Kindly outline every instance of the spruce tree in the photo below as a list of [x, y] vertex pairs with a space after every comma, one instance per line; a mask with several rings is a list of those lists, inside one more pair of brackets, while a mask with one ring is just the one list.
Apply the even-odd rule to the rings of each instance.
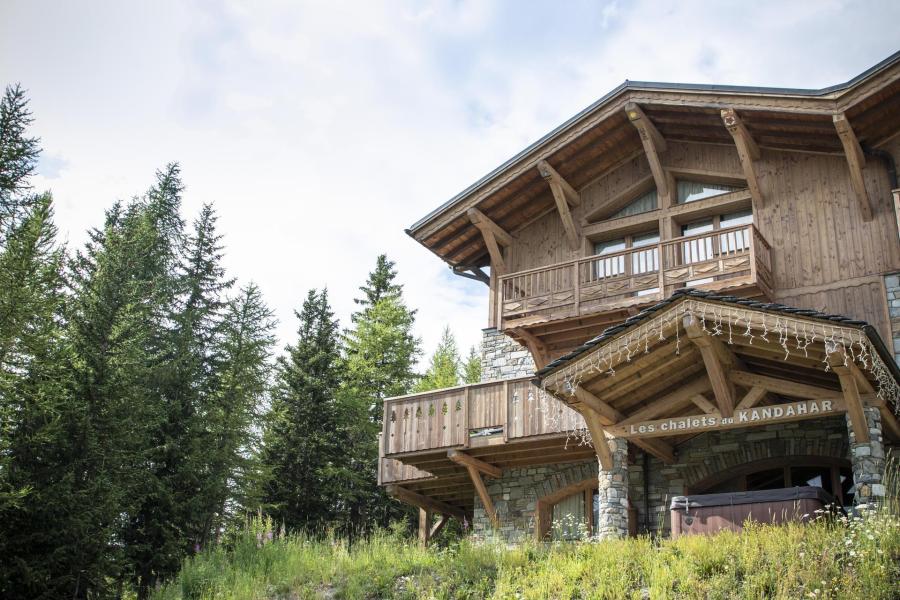
[[21, 217], [23, 212], [38, 201], [37, 197], [29, 193], [31, 189], [30, 178], [34, 173], [38, 157], [41, 151], [39, 138], [27, 136], [27, 131], [33, 120], [25, 91], [19, 84], [7, 86], [0, 101], [0, 247], [5, 245], [7, 235]]
[[335, 398], [341, 378], [340, 342], [338, 325], [329, 305], [327, 291], [310, 290], [300, 312], [295, 314], [299, 320], [297, 341], [278, 360], [265, 439], [264, 460], [270, 475], [264, 486], [264, 500], [270, 513], [292, 530], [320, 531], [323, 526], [332, 524], [336, 519], [339, 500], [345, 488], [341, 467], [346, 449], [340, 434], [340, 411]]
[[237, 296], [229, 300], [218, 334], [217, 350], [219, 363], [215, 391], [216, 396], [215, 409], [208, 412], [209, 429], [213, 434], [212, 457], [209, 473], [210, 484], [207, 496], [207, 532], [219, 532], [230, 521], [234, 521], [245, 513], [257, 511], [261, 505], [262, 472], [259, 455], [261, 448], [260, 432], [257, 427], [268, 389], [271, 368], [270, 359], [275, 338], [272, 332], [275, 326], [272, 310], [265, 305], [258, 286], [251, 284], [240, 290]]
[[378, 447], [378, 433], [381, 428], [384, 398], [410, 393], [417, 379], [414, 368], [421, 351], [421, 341], [412, 333], [416, 312], [406, 307], [402, 297], [402, 287], [394, 281], [396, 273], [391, 262], [382, 254], [377, 260], [375, 270], [370, 274], [366, 285], [361, 288], [365, 296], [356, 300], [361, 307], [352, 317], [354, 327], [345, 332], [345, 370], [339, 401], [346, 415], [356, 415], [350, 422], [347, 433], [352, 454], [350, 471], [353, 475], [346, 488], [345, 524], [349, 532], [356, 533], [377, 525], [387, 526], [392, 520], [407, 516], [408, 511], [398, 503], [389, 499], [377, 485]]
[[469, 384], [479, 383], [481, 380], [482, 370], [480, 353], [475, 346], [471, 346], [468, 354], [462, 366], [462, 377], [464, 383]]
[[445, 325], [440, 342], [431, 358], [429, 367], [424, 376], [415, 387], [418, 392], [457, 386], [460, 382], [461, 361], [455, 339], [449, 327]]

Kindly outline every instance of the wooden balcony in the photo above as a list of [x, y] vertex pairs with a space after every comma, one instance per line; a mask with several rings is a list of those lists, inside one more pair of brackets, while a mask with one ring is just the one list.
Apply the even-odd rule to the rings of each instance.
[[[681, 237], [614, 253], [593, 256], [505, 275], [499, 278], [498, 321], [500, 329], [507, 331], [537, 326], [556, 321], [608, 316], [592, 322], [604, 326], [620, 320], [636, 307], [657, 302], [680, 287], [693, 287], [717, 291], [732, 291], [741, 295], [771, 297], [771, 263], [770, 246], [753, 225], [743, 225], [700, 234]], [[578, 340], [576, 336], [571, 343], [576, 344], [585, 339]], [[537, 336], [553, 331], [546, 329]]]
[[[566, 452], [566, 439], [571, 431], [584, 428], [583, 417], [577, 412], [532, 384], [529, 377], [463, 386], [393, 398], [385, 400], [383, 429], [381, 433], [379, 483], [383, 485], [440, 478], [460, 469], [448, 459], [448, 450], [461, 450], [502, 467], [517, 466], [558, 461], [561, 455], [582, 458], [591, 456], [589, 447]], [[570, 440], [569, 445], [574, 449], [579, 442]]]

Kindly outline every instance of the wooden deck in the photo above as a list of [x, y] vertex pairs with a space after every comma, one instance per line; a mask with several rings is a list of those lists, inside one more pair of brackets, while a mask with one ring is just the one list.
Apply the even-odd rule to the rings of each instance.
[[540, 464], [542, 449], [532, 455], [528, 454], [530, 446], [536, 445], [541, 448], [564, 446], [564, 439], [571, 431], [584, 428], [583, 417], [565, 404], [534, 386], [529, 377], [456, 387], [387, 399], [384, 405], [384, 420], [380, 443], [381, 457], [379, 483], [385, 484], [434, 478], [434, 469], [422, 470], [416, 467], [432, 466], [438, 469], [449, 465], [447, 450], [465, 450], [481, 456], [501, 455], [510, 451], [503, 464]]
[[498, 323], [503, 330], [532, 326], [552, 321], [616, 312], [633, 307], [654, 303], [671, 294], [675, 288], [687, 286], [718, 291], [748, 289], [770, 298], [772, 284], [770, 246], [753, 225], [743, 225], [696, 235], [679, 237], [655, 244], [603, 255], [597, 255], [506, 275], [499, 278], [500, 292]]

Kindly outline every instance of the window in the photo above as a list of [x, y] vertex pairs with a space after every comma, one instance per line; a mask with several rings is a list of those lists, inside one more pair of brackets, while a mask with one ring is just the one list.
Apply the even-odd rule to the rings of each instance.
[[[620, 254], [603, 259], [593, 261], [593, 279], [602, 279], [622, 275], [640, 275], [657, 272], [659, 268], [659, 253], [658, 244], [661, 238], [657, 232], [649, 232], [596, 243], [594, 248], [596, 256], [602, 256], [621, 252], [625, 250], [634, 249], [630, 254]], [[657, 288], [636, 291], [636, 296], [643, 296], [659, 292]]]
[[654, 210], [658, 208], [658, 195], [656, 189], [652, 189], [631, 202], [627, 205], [609, 217], [609, 219], [615, 219], [640, 214]]
[[[750, 235], [748, 229], [739, 229], [720, 234], [718, 244], [715, 243], [715, 236], [707, 236], [696, 238], [682, 242], [681, 247], [681, 256], [682, 264], [693, 264], [713, 260], [718, 255], [725, 255], [739, 253], [749, 249], [750, 245]], [[720, 215], [686, 224], [682, 226], [682, 235], [687, 237], [740, 226], [752, 224], [753, 220], [752, 209], [739, 211]], [[714, 278], [704, 278], [686, 282], [686, 286], [696, 286], [712, 282]]]
[[[593, 261], [595, 279], [600, 279], [611, 277], [623, 274], [625, 270], [625, 258], [623, 254], [605, 259]], [[615, 253], [626, 249], [626, 240], [623, 238], [600, 242], [595, 244], [595, 255], [601, 256]]]
[[677, 201], [678, 204], [684, 204], [723, 194], [742, 189], [735, 186], [683, 180], [678, 180], [676, 185]]
[[590, 535], [585, 508], [585, 494], [580, 491], [554, 504], [552, 512], [552, 539], [557, 540], [571, 540], [582, 539]]

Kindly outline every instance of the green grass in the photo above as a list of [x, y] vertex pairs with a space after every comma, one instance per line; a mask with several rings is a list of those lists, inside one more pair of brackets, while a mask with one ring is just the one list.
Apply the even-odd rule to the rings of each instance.
[[349, 548], [341, 539], [312, 540], [299, 535], [267, 540], [272, 523], [257, 519], [220, 546], [186, 561], [178, 578], [155, 594], [154, 600], [224, 598], [247, 599], [278, 598], [661, 598], [835, 598], [900, 599], [900, 521], [893, 510], [884, 509], [858, 518], [779, 527], [751, 525], [741, 534], [726, 533], [656, 542], [647, 538], [507, 548], [496, 544], [475, 544], [465, 539], [443, 548], [422, 549], [401, 533], [382, 532]]

